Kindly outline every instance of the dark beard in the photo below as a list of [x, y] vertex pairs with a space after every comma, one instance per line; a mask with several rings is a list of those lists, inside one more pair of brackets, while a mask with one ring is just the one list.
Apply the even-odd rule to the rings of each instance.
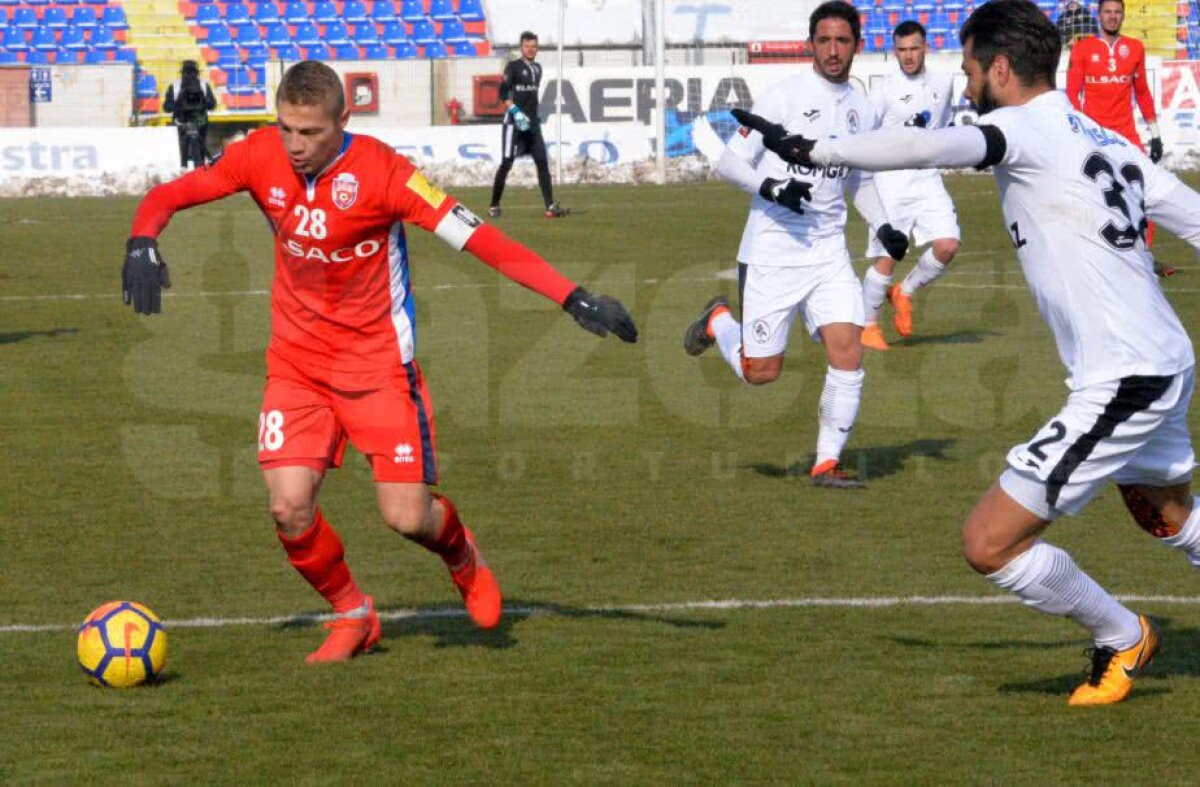
[[984, 115], [998, 108], [998, 106], [993, 97], [988, 83], [985, 80], [980, 92], [980, 96], [974, 102], [976, 110], [980, 115]]

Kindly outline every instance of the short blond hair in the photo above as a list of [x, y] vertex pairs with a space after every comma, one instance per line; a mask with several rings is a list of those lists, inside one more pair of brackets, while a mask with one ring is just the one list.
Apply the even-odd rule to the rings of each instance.
[[325, 106], [331, 110], [334, 117], [340, 117], [345, 110], [345, 95], [341, 80], [337, 73], [327, 65], [318, 61], [309, 60], [297, 63], [286, 71], [277, 88], [276, 103], [286, 103], [303, 106]]

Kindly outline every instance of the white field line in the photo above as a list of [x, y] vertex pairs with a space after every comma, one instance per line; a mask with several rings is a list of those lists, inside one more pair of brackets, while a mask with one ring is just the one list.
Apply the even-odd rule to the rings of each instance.
[[[707, 600], [652, 604], [606, 605], [578, 607], [540, 606], [505, 607], [505, 614], [520, 617], [558, 617], [571, 618], [590, 615], [672, 613], [817, 608], [885, 609], [945, 606], [990, 606], [1016, 604], [1020, 600], [1009, 595], [965, 596], [819, 597], [757, 600], [739, 599]], [[308, 615], [218, 618], [210, 617], [163, 621], [167, 628], [222, 628], [240, 626], [285, 626], [312, 625], [332, 619], [332, 615]], [[380, 612], [379, 617], [384, 621], [462, 618], [467, 614], [463, 608], [438, 608], [425, 610], [407, 609]], [[1121, 602], [1128, 603], [1200, 606], [1200, 596], [1146, 595], [1117, 596]], [[70, 631], [78, 628], [79, 623], [0, 624], [0, 634], [36, 633]]]

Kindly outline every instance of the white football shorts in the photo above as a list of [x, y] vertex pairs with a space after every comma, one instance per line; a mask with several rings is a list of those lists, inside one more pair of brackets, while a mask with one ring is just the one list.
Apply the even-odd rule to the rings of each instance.
[[[921, 180], [918, 186], [903, 196], [885, 201], [885, 207], [892, 228], [913, 236], [914, 247], [920, 247], [939, 239], [947, 238], [960, 239], [961, 235], [955, 207], [940, 177]], [[870, 226], [866, 257], [872, 259], [888, 256], [886, 250], [876, 237], [877, 226]]]
[[819, 341], [818, 329], [824, 325], [841, 322], [865, 325], [861, 283], [853, 271], [848, 253], [843, 252], [842, 257], [826, 264], [795, 267], [773, 267], [757, 265], [742, 265], [743, 284], [741, 301], [742, 315], [743, 354], [747, 357], [760, 358], [781, 354], [786, 350], [789, 332], [798, 314], [803, 314], [809, 335]]
[[1166, 486], [1190, 482], [1195, 460], [1187, 422], [1188, 410], [1194, 387], [1195, 367], [1173, 376], [1159, 377], [1137, 376], [1101, 383], [1071, 392], [1065, 407], [1039, 430], [1031, 441], [1013, 447], [1007, 457], [1009, 466], [1002, 474], [999, 482], [1006, 493], [1031, 512], [1049, 521], [1064, 513], [1077, 515], [1107, 482]]

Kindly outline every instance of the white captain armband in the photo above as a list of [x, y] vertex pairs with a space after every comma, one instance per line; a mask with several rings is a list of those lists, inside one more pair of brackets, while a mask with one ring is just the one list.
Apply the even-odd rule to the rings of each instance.
[[483, 221], [462, 204], [456, 204], [442, 219], [434, 230], [435, 234], [442, 240], [457, 251], [461, 251], [475, 231], [482, 225]]

